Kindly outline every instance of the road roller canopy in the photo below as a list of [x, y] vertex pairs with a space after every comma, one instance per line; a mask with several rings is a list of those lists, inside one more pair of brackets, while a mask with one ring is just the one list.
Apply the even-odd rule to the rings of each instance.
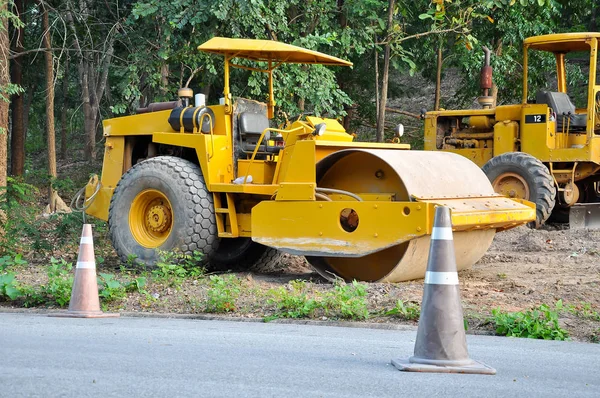
[[276, 63], [288, 63], [319, 64], [337, 66], [352, 66], [351, 62], [315, 51], [292, 45], [270, 40], [242, 39], [215, 37], [206, 42], [198, 47], [199, 50], [222, 55], [230, 59], [235, 58], [240, 58], [258, 61]]
[[[524, 40], [523, 71], [523, 103], [526, 104], [532, 93], [528, 93], [528, 78], [529, 50], [534, 50], [552, 53], [556, 61], [556, 75], [557, 87], [548, 91], [556, 92], [556, 96], [562, 98], [565, 103], [570, 101], [565, 94], [568, 94], [567, 63], [572, 62], [576, 59], [579, 63], [581, 58], [588, 58], [589, 74], [588, 83], [587, 104], [581, 104], [575, 108], [586, 109], [589, 115], [594, 113], [593, 106], [595, 102], [596, 88], [600, 84], [597, 80], [598, 50], [600, 39], [600, 32], [581, 32], [577, 33], [561, 33], [530, 37]], [[535, 99], [539, 103], [553, 102], [540, 97]], [[534, 67], [539, 68], [538, 62]], [[571, 110], [566, 109], [565, 113]], [[595, 125], [591, 122], [590, 126]]]
[[581, 33], [567, 33], [553, 34], [531, 37], [524, 40], [524, 45], [529, 48], [544, 51], [565, 53], [573, 51], [590, 51], [591, 40], [600, 40], [600, 33], [594, 32], [583, 32]]
[[[315, 51], [292, 45], [270, 40], [242, 39], [215, 37], [197, 47], [202, 51], [223, 55], [225, 59], [224, 70], [224, 90], [226, 113], [232, 114], [232, 100], [229, 85], [229, 67], [231, 66], [254, 71], [267, 73], [269, 78], [269, 88], [268, 117], [273, 118], [275, 102], [273, 92], [273, 70], [284, 63], [317, 64], [336, 66], [352, 66], [351, 62]], [[267, 63], [266, 68], [255, 68], [230, 62], [233, 58], [238, 58]]]

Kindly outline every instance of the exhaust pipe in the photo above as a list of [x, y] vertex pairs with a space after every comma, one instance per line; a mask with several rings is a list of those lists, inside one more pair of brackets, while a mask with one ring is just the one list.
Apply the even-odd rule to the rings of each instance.
[[490, 94], [490, 90], [492, 87], [492, 78], [493, 70], [490, 64], [491, 50], [485, 46], [483, 46], [484, 56], [484, 65], [482, 68], [480, 76], [480, 86], [482, 90], [482, 95], [478, 98], [478, 102], [484, 109], [488, 109], [492, 107], [494, 100]]

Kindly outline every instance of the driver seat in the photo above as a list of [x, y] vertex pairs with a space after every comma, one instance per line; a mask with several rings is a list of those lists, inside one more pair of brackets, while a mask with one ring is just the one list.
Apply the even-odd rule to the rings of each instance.
[[259, 144], [258, 140], [265, 129], [269, 128], [269, 120], [266, 115], [259, 113], [247, 112], [239, 113], [238, 122], [241, 144], [241, 150], [247, 154], [252, 154], [258, 144], [259, 148], [257, 154], [277, 154], [283, 148], [280, 146], [269, 146], [268, 142], [271, 138], [270, 130], [266, 132], [261, 143]]
[[541, 91], [536, 94], [536, 103], [541, 104], [546, 104], [555, 111], [557, 120], [556, 127], [556, 132], [562, 132], [568, 122], [569, 130], [576, 131], [585, 131], [587, 124], [587, 114], [576, 114], [576, 107], [569, 98], [568, 94], [560, 92]]

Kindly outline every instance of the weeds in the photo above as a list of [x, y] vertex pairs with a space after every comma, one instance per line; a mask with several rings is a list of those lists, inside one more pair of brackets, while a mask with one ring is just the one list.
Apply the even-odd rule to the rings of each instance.
[[325, 300], [327, 311], [332, 311], [338, 314], [339, 318], [347, 319], [360, 320], [367, 319], [369, 314], [367, 306], [367, 296], [366, 285], [353, 280], [352, 284], [347, 284], [343, 282], [337, 281], [334, 285], [334, 290], [326, 295]]
[[11, 272], [6, 272], [0, 275], [0, 299], [7, 298], [11, 300], [14, 300], [21, 296], [22, 294], [19, 288], [15, 279], [15, 274]]
[[62, 308], [69, 303], [71, 296], [71, 291], [73, 283], [72, 268], [72, 264], [67, 262], [63, 259], [58, 260], [53, 257], [51, 259], [51, 264], [48, 268], [47, 272], [48, 276], [48, 284], [42, 287], [42, 292]]
[[492, 312], [492, 317], [491, 321], [495, 324], [497, 334], [512, 337], [519, 337], [552, 340], [565, 340], [569, 337], [568, 332], [559, 326], [558, 317], [559, 313], [562, 309], [562, 300], [558, 300], [553, 310], [546, 303], [529, 311], [521, 312], [505, 313], [496, 308]]
[[597, 328], [594, 332], [593, 331], [589, 337], [591, 342], [596, 344], [600, 343], [600, 327], [598, 330]]
[[203, 254], [196, 251], [190, 255], [174, 252], [165, 252], [161, 251], [159, 254], [159, 260], [156, 265], [156, 269], [152, 270], [152, 275], [159, 280], [169, 281], [171, 286], [179, 286], [186, 278], [197, 278], [203, 276], [206, 272], [204, 268], [197, 265], [202, 260]]
[[99, 292], [99, 296], [103, 298], [103, 301], [107, 303], [121, 300], [126, 297], [126, 288], [120, 281], [115, 278], [114, 274], [100, 273], [98, 278], [100, 287]]
[[312, 317], [317, 309], [323, 308], [323, 303], [314, 299], [308, 297], [305, 291], [306, 286], [306, 282], [299, 280], [289, 282], [288, 287], [281, 287], [278, 289], [270, 289], [269, 294], [273, 296], [268, 301], [269, 304], [275, 304], [277, 307], [277, 311], [275, 314], [265, 318], [266, 322], [278, 318], [303, 318]]
[[578, 305], [570, 305], [567, 307], [567, 311], [578, 317], [582, 319], [586, 319], [595, 321], [600, 322], [600, 313], [594, 309], [592, 307], [591, 303], [587, 302], [582, 302]]
[[236, 301], [240, 293], [240, 281], [233, 275], [226, 277], [214, 276], [210, 276], [209, 287], [207, 291], [207, 300], [205, 310], [210, 313], [217, 313], [232, 312], [236, 310]]
[[401, 300], [398, 300], [395, 307], [385, 313], [386, 316], [394, 316], [402, 319], [409, 320], [418, 320], [420, 316], [420, 307], [418, 303], [414, 302], [405, 302]]
[[1, 256], [0, 259], [0, 271], [4, 271], [6, 268], [16, 266], [21, 266], [26, 265], [29, 263], [27, 261], [23, 259], [22, 254], [18, 254], [14, 256], [8, 255]]
[[48, 281], [46, 285], [36, 286], [24, 285], [19, 287], [24, 299], [24, 307], [31, 307], [43, 304], [56, 304], [61, 307], [65, 307], [69, 303], [71, 296], [71, 292], [73, 281], [73, 277], [71, 273], [72, 268], [72, 264], [62, 259], [59, 260], [52, 257], [50, 266], [47, 269]]

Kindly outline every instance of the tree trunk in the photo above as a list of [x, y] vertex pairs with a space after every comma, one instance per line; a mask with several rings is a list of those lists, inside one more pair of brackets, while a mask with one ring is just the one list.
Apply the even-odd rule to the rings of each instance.
[[34, 96], [36, 86], [34, 82], [33, 85], [29, 86], [27, 90], [25, 98], [24, 111], [23, 120], [24, 136], [24, 140], [26, 143], [29, 121], [29, 113]]
[[[24, 94], [22, 93], [13, 96], [11, 107], [12, 112], [11, 147], [11, 174], [15, 176], [21, 176], [24, 172], [25, 148], [25, 138], [24, 119], [25, 115], [24, 108]], [[23, 73], [22, 63], [22, 57], [18, 57], [13, 60], [12, 69], [12, 82], [17, 85], [21, 86]], [[16, 29], [16, 36], [14, 42], [14, 53], [20, 53], [24, 50], [23, 43], [24, 28], [22, 27]], [[23, 0], [17, 0], [15, 3], [18, 16], [24, 22], [23, 4]]]
[[62, 106], [61, 113], [61, 149], [60, 151], [61, 155], [61, 159], [65, 160], [67, 157], [67, 118], [68, 86], [68, 80], [69, 58], [67, 53], [65, 60], [62, 86], [63, 96]]
[[90, 160], [95, 159], [95, 119], [91, 103], [91, 97], [89, 81], [90, 78], [88, 61], [82, 58], [80, 68], [80, 79], [82, 90], [83, 109], [84, 117], [84, 128], [86, 139], [84, 152], [86, 157]]
[[435, 91], [434, 110], [440, 110], [441, 86], [441, 80], [443, 60], [442, 47], [442, 43], [440, 42], [437, 53], [437, 63], [436, 84]]
[[377, 124], [377, 131], [376, 138], [377, 142], [384, 142], [385, 115], [385, 111], [387, 100], [388, 83], [389, 77], [390, 49], [390, 42], [389, 44], [390, 36], [392, 31], [394, 6], [395, 0], [389, 0], [386, 41], [385, 48], [383, 74], [382, 79], [381, 94], [378, 117]]
[[[10, 82], [9, 62], [8, 55], [9, 57], [10, 43], [8, 33], [8, 21], [6, 16], [8, 12], [8, 2], [3, 0], [0, 4], [0, 88], [6, 87]], [[9, 116], [9, 103], [0, 97], [0, 194], [4, 193], [3, 187], [7, 187], [7, 139]], [[6, 222], [6, 215], [4, 211], [0, 209], [0, 240], [4, 238], [5, 233], [4, 226]]]
[[[54, 85], [53, 58], [48, 10], [42, 4], [43, 12], [42, 16], [43, 38], [43, 42], [46, 49], [44, 54], [45, 64], [46, 90], [46, 125], [48, 152], [48, 173], [52, 180], [57, 177], [55, 141], [54, 108]], [[50, 210], [51, 214], [56, 208], [54, 199], [56, 195], [52, 187], [52, 181], [50, 181], [48, 189], [48, 195]]]
[[[2, 16], [0, 20], [0, 88], [6, 87], [10, 82], [9, 62], [8, 55], [9, 57], [10, 44], [8, 32], [8, 21], [6, 16], [9, 11], [7, 0], [0, 2], [0, 16]], [[9, 103], [0, 97], [0, 188], [7, 186], [7, 139], [9, 119]], [[0, 225], [4, 224], [4, 213], [0, 214]]]

